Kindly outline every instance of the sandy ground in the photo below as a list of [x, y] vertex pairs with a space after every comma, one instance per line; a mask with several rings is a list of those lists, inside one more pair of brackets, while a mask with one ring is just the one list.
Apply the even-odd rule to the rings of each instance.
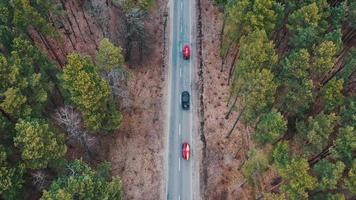
[[164, 38], [163, 33], [163, 27], [164, 18], [163, 14], [165, 7], [165, 0], [158, 0], [156, 6], [160, 7], [157, 13], [158, 8], [153, 8], [149, 18], [146, 23], [149, 32], [153, 38], [151, 53], [143, 63], [142, 66], [136, 67], [131, 71], [135, 77], [129, 83], [130, 91], [133, 96], [133, 100], [132, 109], [124, 113], [124, 118], [123, 123], [116, 137], [112, 142], [109, 155], [113, 170], [113, 175], [119, 175], [122, 179], [125, 195], [125, 199], [145, 200], [162, 199], [162, 186], [164, 178], [163, 162], [164, 154], [162, 151], [165, 139], [164, 132], [164, 102], [162, 102], [164, 94], [165, 74], [165, 69], [162, 55]]
[[226, 139], [225, 137], [237, 116], [238, 112], [233, 112], [228, 120], [224, 119], [228, 109], [227, 103], [228, 95], [228, 87], [227, 83], [228, 73], [231, 60], [226, 64], [221, 73], [221, 60], [219, 54], [220, 43], [219, 42], [219, 36], [222, 24], [222, 16], [216, 7], [212, 4], [212, 0], [201, 0], [202, 32], [203, 36], [202, 41], [203, 72], [204, 94], [203, 92], [204, 108], [204, 131], [207, 143], [207, 157], [202, 167], [206, 167], [207, 171], [207, 185], [205, 186], [204, 199], [219, 200], [240, 199], [238, 200], [249, 199], [253, 199], [247, 184], [240, 185], [245, 181], [239, 167], [241, 167], [249, 145], [248, 140], [244, 140], [248, 132], [240, 123], [232, 134], [230, 138]]

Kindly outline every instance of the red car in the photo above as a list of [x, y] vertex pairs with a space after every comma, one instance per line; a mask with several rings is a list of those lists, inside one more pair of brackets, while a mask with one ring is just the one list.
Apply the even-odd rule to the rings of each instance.
[[184, 160], [189, 160], [190, 156], [190, 145], [187, 143], [183, 143], [182, 148], [182, 155]]
[[182, 52], [183, 54], [183, 58], [185, 59], [189, 59], [190, 57], [190, 49], [188, 44], [184, 45]]

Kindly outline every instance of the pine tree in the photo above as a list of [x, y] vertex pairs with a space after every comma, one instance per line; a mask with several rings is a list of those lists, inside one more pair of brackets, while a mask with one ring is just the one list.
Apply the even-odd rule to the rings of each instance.
[[307, 160], [300, 158], [294, 158], [286, 167], [279, 170], [280, 174], [282, 177], [286, 182], [286, 184], [282, 186], [282, 191], [286, 193], [289, 198], [287, 199], [296, 200], [308, 199], [308, 194], [305, 190], [311, 190], [315, 188], [317, 184], [316, 179], [313, 177], [308, 173], [309, 169], [309, 166]]
[[98, 199], [123, 200], [123, 194], [121, 181], [116, 177], [112, 178], [111, 180], [99, 173], [90, 168], [87, 164], [80, 160], [76, 160], [69, 164], [67, 168], [67, 172], [61, 175], [58, 179], [54, 181], [49, 189], [44, 191], [41, 200], [57, 200], [78, 198], [79, 199]]
[[287, 123], [286, 121], [280, 113], [273, 111], [270, 112], [266, 114], [263, 114], [260, 118], [258, 123], [257, 123], [255, 136], [256, 140], [263, 144], [266, 143], [276, 141], [287, 129]]
[[281, 91], [284, 91], [279, 98], [279, 106], [281, 111], [288, 116], [300, 116], [307, 111], [311, 104], [314, 98], [313, 91], [312, 93], [313, 86], [312, 82], [309, 78], [309, 71], [311, 67], [309, 64], [310, 56], [307, 50], [301, 49], [293, 52], [285, 58], [282, 62], [282, 69], [279, 75], [278, 79], [281, 85]]
[[60, 78], [67, 98], [71, 104], [75, 105], [82, 113], [86, 127], [90, 130], [95, 132], [98, 131], [111, 132], [118, 128], [121, 122], [122, 116], [116, 109], [114, 104], [111, 99], [109, 86], [107, 82], [100, 77], [96, 69], [87, 58], [82, 58], [77, 54], [71, 54], [68, 58], [68, 63]]
[[323, 112], [315, 117], [309, 117], [307, 122], [305, 123], [303, 122], [297, 123], [297, 126], [298, 134], [306, 140], [308, 144], [305, 148], [308, 151], [304, 152], [308, 154], [318, 153], [326, 146], [328, 142], [329, 136], [332, 133], [340, 118], [341, 117], [337, 116], [333, 113], [326, 115]]
[[48, 124], [41, 120], [33, 119], [29, 120], [20, 120], [16, 125], [16, 137], [14, 138], [14, 142], [15, 146], [19, 148], [21, 152], [21, 157], [27, 168], [34, 169], [47, 168], [48, 164], [56, 162], [60, 160], [65, 154], [67, 149], [64, 143], [64, 139], [63, 135], [59, 134], [55, 134], [50, 128]]
[[345, 168], [345, 164], [340, 161], [336, 162], [335, 164], [330, 162], [326, 160], [322, 160], [316, 164], [313, 169], [317, 175], [318, 179], [318, 184], [317, 188], [322, 191], [333, 190], [337, 188], [337, 184], [340, 178], [342, 177], [343, 171]]
[[356, 133], [355, 128], [351, 126], [346, 126], [348, 127], [341, 128], [340, 127], [339, 132], [333, 148], [332, 153], [334, 157], [343, 161], [346, 165], [346, 166], [351, 167], [354, 158], [353, 153], [356, 149]]
[[24, 182], [23, 178], [24, 170], [24, 166], [21, 164], [17, 166], [11, 166], [7, 161], [7, 155], [6, 150], [4, 146], [0, 145], [0, 178], [1, 176], [0, 183], [0, 197], [2, 197], [6, 199], [16, 199], [20, 198], [20, 190], [22, 187]]

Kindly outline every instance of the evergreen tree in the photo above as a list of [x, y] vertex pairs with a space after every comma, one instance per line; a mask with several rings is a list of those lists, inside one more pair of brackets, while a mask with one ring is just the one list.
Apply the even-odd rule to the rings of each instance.
[[333, 131], [339, 120], [339, 117], [332, 113], [328, 115], [327, 116], [323, 112], [315, 117], [309, 117], [307, 123], [302, 122], [298, 123], [297, 124], [298, 133], [306, 140], [308, 145], [304, 148], [308, 151], [304, 152], [308, 154], [318, 153], [326, 146], [328, 142], [329, 136]]
[[261, 71], [257, 70], [251, 73], [245, 75], [246, 80], [243, 85], [240, 93], [241, 99], [241, 105], [244, 109], [241, 118], [244, 124], [252, 124], [257, 118], [261, 113], [265, 113], [270, 109], [273, 102], [276, 89], [276, 84], [273, 79], [273, 74], [267, 69], [262, 69]]
[[356, 162], [354, 159], [353, 164], [351, 168], [348, 173], [348, 177], [345, 181], [345, 186], [348, 191], [351, 195], [356, 195]]
[[318, 184], [317, 188], [322, 191], [333, 190], [337, 188], [337, 184], [340, 178], [342, 177], [343, 171], [345, 168], [345, 164], [340, 161], [336, 162], [335, 164], [330, 162], [326, 160], [321, 160], [315, 165], [313, 169], [317, 175], [318, 179]]
[[322, 89], [322, 98], [324, 106], [324, 109], [326, 112], [330, 112], [336, 108], [342, 105], [344, 100], [344, 96], [342, 92], [343, 90], [343, 83], [344, 85], [343, 79], [336, 79], [334, 78], [325, 85]]
[[328, 17], [328, 13], [324, 11], [328, 4], [326, 3], [321, 3], [322, 5], [318, 4], [323, 1], [318, 2], [314, 2], [310, 4], [304, 6], [293, 12], [288, 18], [287, 29], [291, 32], [292, 36], [290, 40], [291, 45], [296, 48], [311, 48], [313, 44], [317, 43], [321, 33], [325, 32], [327, 28], [327, 24], [326, 18]]
[[27, 168], [34, 169], [46, 168], [49, 163], [58, 161], [60, 159], [65, 155], [67, 149], [64, 143], [63, 135], [57, 134], [51, 131], [49, 125], [44, 122], [40, 120], [34, 119], [29, 120], [20, 120], [16, 125], [16, 136], [14, 139], [15, 146], [19, 148], [21, 152], [21, 157]]
[[68, 63], [60, 78], [68, 100], [80, 110], [83, 116], [86, 127], [92, 131], [98, 131], [102, 130], [106, 132], [111, 132], [118, 128], [121, 122], [122, 115], [116, 110], [114, 103], [111, 101], [109, 85], [105, 80], [101, 79], [96, 69], [87, 58], [82, 58], [77, 54], [71, 54], [68, 58]]
[[281, 91], [284, 91], [279, 98], [279, 106], [282, 112], [288, 116], [300, 116], [304, 114], [308, 109], [314, 98], [313, 91], [312, 93], [313, 86], [312, 82], [309, 78], [309, 71], [311, 67], [309, 64], [310, 56], [307, 50], [301, 49], [293, 52], [284, 59], [282, 63], [282, 69], [278, 79], [281, 84]]
[[119, 69], [123, 67], [124, 63], [124, 58], [122, 54], [122, 49], [113, 45], [107, 38], [104, 38], [100, 43], [98, 52], [96, 56], [97, 66], [98, 64], [99, 68], [108, 73], [112, 70], [115, 69]]
[[308, 173], [309, 169], [309, 166], [307, 160], [300, 158], [295, 158], [297, 159], [292, 159], [292, 161], [286, 167], [279, 170], [280, 173], [282, 177], [286, 182], [287, 183], [282, 186], [282, 191], [285, 192], [289, 199], [293, 200], [297, 200], [308, 199], [308, 195], [307, 190], [311, 190], [315, 188], [317, 184], [317, 180]]
[[313, 76], [320, 79], [320, 77], [321, 77], [331, 70], [334, 64], [334, 61], [336, 53], [336, 46], [333, 42], [329, 41], [323, 41], [315, 50], [315, 60], [311, 68]]
[[260, 118], [258, 123], [257, 123], [255, 136], [256, 140], [263, 144], [265, 143], [272, 142], [279, 138], [287, 129], [287, 123], [286, 121], [280, 113], [273, 111], [270, 112], [266, 114], [263, 114]]
[[244, 175], [247, 179], [249, 183], [253, 184], [255, 186], [259, 186], [261, 179], [261, 174], [267, 169], [268, 165], [268, 160], [265, 153], [260, 150], [256, 150], [254, 149], [249, 151], [248, 159], [244, 165], [242, 169], [242, 171]]
[[[241, 36], [246, 35], [256, 30], [265, 30], [268, 36], [272, 32], [275, 26], [276, 19], [276, 15], [273, 9], [274, 0], [259, 0], [253, 1], [244, 0], [240, 1], [233, 1], [227, 4], [226, 12], [227, 16], [224, 34], [223, 48], [227, 50], [228, 47], [231, 43], [238, 42]], [[223, 49], [223, 54], [225, 54], [224, 51]]]
[[99, 173], [90, 168], [87, 164], [80, 160], [76, 160], [69, 164], [67, 168], [67, 172], [61, 175], [58, 179], [54, 181], [49, 189], [44, 191], [41, 200], [59, 200], [74, 199], [74, 198], [86, 200], [97, 199], [123, 200], [123, 194], [121, 180], [115, 177], [111, 180]]
[[16, 199], [20, 198], [20, 189], [21, 189], [24, 182], [23, 178], [24, 170], [24, 166], [21, 164], [17, 166], [11, 166], [7, 161], [7, 155], [6, 150], [1, 144], [0, 146], [0, 197], [7, 199]]
[[334, 157], [343, 161], [346, 165], [346, 166], [351, 167], [354, 158], [353, 154], [356, 150], [356, 132], [354, 127], [348, 126], [347, 127], [341, 128], [340, 127], [339, 131], [334, 147], [332, 151]]
[[278, 169], [282, 169], [287, 167], [287, 166], [291, 161], [291, 156], [289, 151], [289, 147], [287, 142], [283, 141], [284, 142], [279, 142], [275, 148], [274, 149], [272, 155], [273, 161], [275, 165]]

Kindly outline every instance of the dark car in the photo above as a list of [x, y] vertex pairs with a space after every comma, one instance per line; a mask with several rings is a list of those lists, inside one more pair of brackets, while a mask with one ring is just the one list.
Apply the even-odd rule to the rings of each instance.
[[190, 106], [190, 95], [188, 91], [184, 91], [183, 93], [182, 91], [181, 98], [182, 104], [182, 108], [185, 110], [189, 110]]

